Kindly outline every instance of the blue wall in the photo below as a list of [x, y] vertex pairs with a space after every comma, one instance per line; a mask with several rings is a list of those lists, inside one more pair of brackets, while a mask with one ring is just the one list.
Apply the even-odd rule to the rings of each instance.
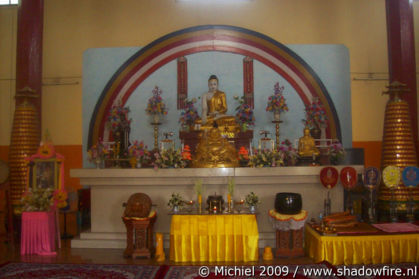
[[[330, 95], [337, 111], [342, 131], [343, 143], [345, 147], [352, 147], [351, 103], [350, 88], [349, 55], [347, 48], [342, 45], [287, 45], [290, 49], [297, 53], [306, 63], [310, 65], [322, 81]], [[149, 148], [153, 147], [153, 132], [149, 117], [145, 114], [145, 108], [155, 85], [159, 86], [163, 92], [162, 96], [169, 109], [168, 114], [160, 127], [160, 139], [163, 132], [168, 131], [174, 131], [176, 145], [179, 146], [178, 132], [180, 128], [178, 121], [181, 113], [176, 107], [177, 101], [177, 61], [172, 61], [156, 71], [137, 87], [128, 100], [126, 105], [130, 107], [132, 120], [131, 131], [131, 140], [143, 140]], [[302, 136], [303, 131], [304, 105], [296, 92], [288, 82], [271, 69], [258, 61], [254, 61], [255, 122], [253, 146], [257, 146], [260, 130], [270, 130], [274, 139], [274, 127], [272, 123], [272, 113], [267, 113], [265, 109], [268, 96], [273, 94], [274, 83], [278, 82], [285, 87], [284, 94], [290, 111], [281, 114], [280, 138], [294, 140]], [[208, 76], [215, 73], [219, 79], [219, 89], [227, 93], [228, 114], [234, 115], [237, 104], [233, 97], [234, 95], [243, 96], [243, 56], [238, 54], [218, 52], [202, 52], [186, 56], [188, 63], [188, 98], [198, 97], [208, 90], [207, 85]], [[86, 147], [90, 119], [98, 98], [110, 78], [123, 63], [140, 48], [103, 48], [87, 50], [84, 54], [83, 61], [83, 146]], [[90, 166], [86, 159], [86, 151], [83, 147], [84, 166]], [[200, 101], [197, 106], [200, 113]]]

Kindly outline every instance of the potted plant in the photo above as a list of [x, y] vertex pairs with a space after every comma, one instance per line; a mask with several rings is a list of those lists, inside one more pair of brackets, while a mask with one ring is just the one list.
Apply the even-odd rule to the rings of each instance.
[[153, 164], [155, 169], [162, 168], [185, 168], [188, 164], [190, 160], [189, 159], [184, 153], [182, 156], [182, 152], [178, 149], [170, 148], [171, 149], [167, 149], [154, 153], [154, 160]]
[[21, 201], [22, 207], [22, 211], [27, 212], [35, 212], [33, 211], [44, 212], [53, 210], [56, 208], [62, 208], [67, 206], [67, 193], [63, 190], [55, 190], [51, 188], [31, 188], [23, 194]]
[[298, 151], [292, 144], [290, 140], [286, 139], [287, 140], [282, 141], [280, 146], [279, 149], [283, 154], [284, 161], [284, 165], [289, 166], [293, 166], [297, 164], [298, 157]]
[[325, 109], [322, 104], [318, 98], [314, 98], [311, 104], [305, 108], [305, 114], [306, 118], [303, 121], [304, 125], [310, 128], [312, 137], [317, 139], [326, 137], [325, 133], [325, 129], [326, 129], [328, 124], [328, 120]]
[[245, 198], [245, 204], [249, 207], [249, 211], [252, 213], [254, 213], [256, 211], [256, 207], [260, 202], [258, 197], [254, 192], [250, 192]]
[[243, 146], [241, 146], [238, 153], [239, 157], [239, 163], [241, 167], [247, 167], [249, 163], [249, 154], [247, 149]]
[[265, 149], [259, 150], [255, 149], [252, 156], [249, 157], [249, 166], [252, 167], [275, 167], [284, 165], [283, 159], [283, 155], [282, 151], [273, 150]]
[[329, 162], [333, 165], [337, 165], [342, 161], [345, 156], [346, 153], [341, 143], [337, 142], [339, 143], [334, 143], [329, 146], [327, 154], [329, 158]]
[[130, 147], [128, 151], [131, 158], [134, 158], [135, 163], [137, 168], [140, 168], [145, 165], [149, 163], [150, 159], [150, 153], [147, 149], [147, 147], [144, 143], [143, 141], [138, 142], [137, 139]]
[[190, 99], [192, 100], [185, 99], [184, 104], [185, 102], [185, 107], [184, 107], [180, 117], [179, 120], [179, 124], [180, 122], [183, 127], [187, 127], [189, 131], [192, 128], [196, 121], [199, 117], [197, 110], [194, 105], [197, 101], [197, 98]]
[[148, 100], [146, 111], [147, 114], [153, 117], [153, 123], [157, 124], [158, 122], [159, 124], [160, 116], [165, 115], [167, 115], [168, 111], [168, 110], [161, 96], [162, 92], [162, 90], [157, 86], [155, 86], [155, 87], [152, 91], [153, 96]]
[[178, 193], [172, 193], [171, 197], [168, 202], [168, 206], [172, 207], [174, 213], [178, 213], [180, 209], [184, 202], [182, 196]]
[[99, 141], [91, 147], [87, 152], [88, 158], [89, 161], [95, 163], [96, 167], [96, 168], [100, 168], [102, 162], [109, 153], [107, 146], [104, 145], [102, 141]]
[[247, 104], [245, 99], [244, 96], [239, 97], [237, 96], [232, 97], [240, 104], [235, 108], [236, 114], [236, 118], [237, 122], [241, 125], [243, 133], [244, 132], [248, 130], [249, 126], [254, 125], [255, 118], [254, 115], [253, 110], [250, 105]]
[[271, 95], [268, 99], [266, 110], [266, 111], [270, 111], [274, 113], [274, 120], [276, 121], [280, 121], [280, 113], [288, 111], [288, 107], [286, 103], [286, 101], [283, 95], [284, 86], [280, 87], [278, 81], [274, 86], [274, 95]]

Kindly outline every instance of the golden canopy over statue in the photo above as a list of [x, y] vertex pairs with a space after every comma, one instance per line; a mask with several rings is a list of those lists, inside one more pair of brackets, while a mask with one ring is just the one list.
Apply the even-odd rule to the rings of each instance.
[[223, 138], [220, 131], [217, 126], [217, 122], [214, 122], [214, 127], [208, 130], [205, 130], [199, 143], [196, 148], [196, 152], [194, 158], [192, 162], [192, 167], [199, 168], [205, 168], [228, 167], [239, 167], [237, 152], [233, 145], [228, 142], [227, 139]]
[[317, 147], [316, 147], [314, 138], [312, 138], [310, 134], [310, 130], [307, 126], [304, 129], [304, 136], [299, 139], [298, 146], [298, 153], [300, 157], [309, 157], [318, 156], [320, 153]]
[[204, 93], [202, 97], [202, 119], [196, 121], [196, 125], [197, 124], [201, 125], [201, 130], [204, 130], [213, 127], [214, 121], [217, 121], [217, 124], [220, 130], [223, 134], [236, 133], [240, 131], [240, 128], [233, 116], [226, 115], [227, 109], [226, 94], [222, 91], [218, 90], [218, 79], [216, 75], [211, 75], [208, 81], [208, 92]]

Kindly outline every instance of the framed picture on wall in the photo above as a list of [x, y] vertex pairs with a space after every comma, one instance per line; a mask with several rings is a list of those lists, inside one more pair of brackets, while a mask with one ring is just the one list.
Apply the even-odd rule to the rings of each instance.
[[32, 169], [32, 187], [36, 188], [40, 188], [47, 189], [47, 188], [58, 189], [60, 179], [59, 174], [60, 176], [60, 171], [59, 164], [61, 163], [54, 158], [50, 159], [34, 159], [32, 165], [31, 163]]

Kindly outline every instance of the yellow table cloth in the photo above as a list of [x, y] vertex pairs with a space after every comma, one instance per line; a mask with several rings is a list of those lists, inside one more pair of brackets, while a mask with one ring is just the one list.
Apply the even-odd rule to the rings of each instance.
[[305, 242], [306, 252], [309, 257], [313, 258], [315, 262], [327, 261], [333, 265], [366, 264], [391, 264], [406, 262], [419, 262], [419, 234], [406, 234], [364, 235], [360, 236], [356, 235], [346, 236], [322, 236], [309, 226], [306, 226]]
[[259, 237], [256, 216], [249, 214], [236, 214], [232, 215], [173, 215], [171, 221], [170, 244], [170, 260], [177, 262], [206, 262], [227, 261], [242, 262], [258, 261], [258, 239]]

